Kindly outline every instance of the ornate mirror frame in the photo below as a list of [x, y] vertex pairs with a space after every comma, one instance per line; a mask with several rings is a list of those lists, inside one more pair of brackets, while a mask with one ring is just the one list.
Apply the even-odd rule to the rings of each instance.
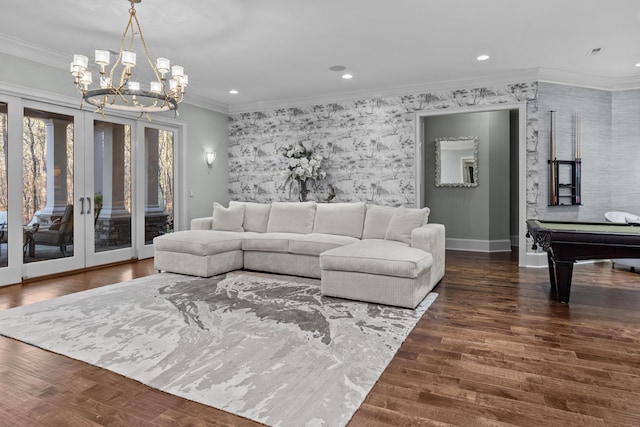
[[[479, 141], [479, 137], [444, 137], [435, 139], [435, 183], [436, 187], [478, 187], [478, 163]], [[461, 177], [461, 182], [442, 182], [442, 162], [441, 160], [443, 143], [450, 146], [460, 145], [465, 146], [471, 145], [471, 141], [473, 148], [468, 148], [473, 151], [472, 159], [467, 156], [460, 158]]]

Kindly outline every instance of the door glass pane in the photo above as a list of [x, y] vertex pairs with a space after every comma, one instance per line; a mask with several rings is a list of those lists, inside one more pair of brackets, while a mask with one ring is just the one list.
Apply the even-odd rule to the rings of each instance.
[[7, 103], [0, 103], [0, 268], [8, 266], [7, 245], [8, 240], [7, 225], [8, 201], [8, 181], [7, 174], [8, 152], [7, 119]]
[[94, 204], [93, 211], [95, 223], [95, 252], [101, 252], [113, 249], [132, 247], [131, 219], [131, 126], [100, 121], [94, 121]]
[[169, 232], [173, 231], [173, 205], [174, 167], [173, 163], [174, 153], [174, 132], [170, 131], [151, 128], [145, 128], [145, 180], [146, 184], [145, 197], [145, 244], [151, 244], [154, 237]]
[[26, 263], [73, 256], [73, 216], [74, 212], [73, 197], [73, 134], [74, 126], [73, 117], [59, 114], [30, 109], [25, 109], [23, 122], [23, 206], [22, 210], [24, 257]]

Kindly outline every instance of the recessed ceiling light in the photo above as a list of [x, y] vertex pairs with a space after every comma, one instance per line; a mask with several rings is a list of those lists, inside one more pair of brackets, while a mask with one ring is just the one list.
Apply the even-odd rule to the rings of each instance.
[[342, 76], [343, 79], [352, 79], [353, 77], [353, 75], [348, 73], [344, 74]]
[[479, 56], [476, 59], [479, 61], [484, 61], [489, 59], [490, 57], [489, 55], [483, 54]]
[[230, 92], [228, 93], [233, 94], [237, 94], [239, 93], [238, 90], [233, 89], [228, 91]]
[[640, 63], [636, 63], [635, 66], [635, 67], [639, 67], [640, 69]]

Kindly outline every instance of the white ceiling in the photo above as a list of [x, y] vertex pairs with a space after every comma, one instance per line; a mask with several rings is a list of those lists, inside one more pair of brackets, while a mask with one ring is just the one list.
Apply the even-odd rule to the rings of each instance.
[[[378, 91], [455, 81], [540, 70], [556, 75], [573, 75], [611, 87], [640, 87], [640, 34], [640, 0], [319, 0], [144, 0], [135, 7], [152, 57], [165, 56], [185, 67], [190, 79], [189, 96], [200, 103], [211, 103], [238, 110], [248, 106]], [[0, 51], [33, 59], [68, 70], [73, 53], [82, 53], [92, 58], [95, 48], [118, 50], [121, 35], [128, 20], [128, 0], [47, 0], [5, 1], [0, 8]], [[328, 70], [333, 65], [344, 65], [355, 77], [351, 80], [343, 80], [340, 73]], [[603, 48], [599, 55], [589, 56], [586, 52], [595, 47]], [[491, 60], [479, 62], [475, 58], [482, 53], [490, 55]], [[227, 93], [232, 88], [240, 91], [236, 96]]]

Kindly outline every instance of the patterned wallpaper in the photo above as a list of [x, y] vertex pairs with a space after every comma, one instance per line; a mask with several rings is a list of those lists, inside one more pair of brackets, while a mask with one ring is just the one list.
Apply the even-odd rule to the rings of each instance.
[[361, 100], [303, 107], [295, 107], [230, 115], [229, 165], [230, 185], [230, 200], [263, 202], [297, 200], [297, 192], [284, 187], [286, 162], [281, 149], [300, 142], [323, 156], [322, 168], [327, 172], [327, 179], [310, 186], [309, 200], [325, 201], [334, 189], [336, 202], [364, 201], [381, 205], [414, 207], [416, 202], [415, 181], [415, 112], [447, 109], [453, 111], [460, 108], [527, 101], [527, 203], [534, 212], [537, 201], [537, 82], [512, 84], [498, 87], [457, 90]]

